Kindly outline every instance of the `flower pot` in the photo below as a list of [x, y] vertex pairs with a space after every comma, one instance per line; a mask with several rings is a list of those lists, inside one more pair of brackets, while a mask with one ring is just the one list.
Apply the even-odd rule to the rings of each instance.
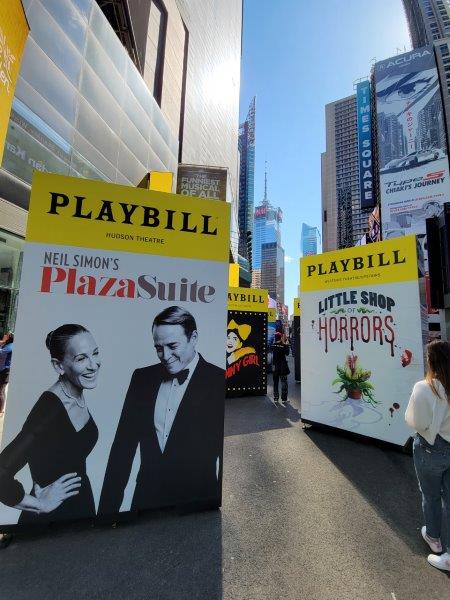
[[348, 398], [352, 399], [357, 400], [361, 399], [362, 395], [362, 391], [358, 388], [354, 388], [356, 389], [350, 389], [347, 391], [348, 397]]

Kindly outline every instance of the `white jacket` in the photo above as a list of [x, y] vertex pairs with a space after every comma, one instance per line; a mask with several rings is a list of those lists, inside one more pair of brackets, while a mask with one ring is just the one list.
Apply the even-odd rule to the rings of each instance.
[[445, 390], [441, 383], [436, 379], [434, 380], [439, 397], [434, 394], [429, 384], [424, 380], [420, 381], [415, 384], [406, 410], [405, 417], [407, 424], [417, 431], [429, 443], [433, 445], [438, 434], [447, 441], [450, 442], [450, 405], [446, 398]]

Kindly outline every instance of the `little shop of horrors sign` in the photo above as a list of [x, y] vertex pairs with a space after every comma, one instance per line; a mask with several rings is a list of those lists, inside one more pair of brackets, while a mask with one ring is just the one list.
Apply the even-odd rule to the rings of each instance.
[[241, 288], [228, 288], [228, 309], [226, 351], [226, 389], [228, 397], [250, 395], [265, 395], [267, 391], [266, 352], [268, 297], [267, 290]]
[[323, 342], [324, 351], [328, 352], [329, 344], [336, 342], [343, 343], [348, 342], [351, 351], [353, 351], [357, 342], [361, 342], [365, 344], [374, 343], [385, 346], [390, 355], [394, 357], [394, 348], [396, 335], [393, 311], [396, 305], [394, 298], [378, 292], [366, 290], [347, 290], [324, 296], [317, 304], [318, 320], [317, 325], [319, 340]]
[[401, 445], [406, 443], [411, 433], [403, 417], [414, 382], [423, 378], [423, 330], [426, 326], [422, 283], [418, 276], [417, 242], [415, 235], [303, 258], [300, 263], [301, 341], [302, 420], [316, 422]]

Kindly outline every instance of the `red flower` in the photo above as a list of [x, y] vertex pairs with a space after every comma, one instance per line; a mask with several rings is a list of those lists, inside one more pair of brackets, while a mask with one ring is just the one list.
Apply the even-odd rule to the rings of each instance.
[[355, 373], [358, 357], [352, 354], [347, 356], [346, 363], [352, 375]]

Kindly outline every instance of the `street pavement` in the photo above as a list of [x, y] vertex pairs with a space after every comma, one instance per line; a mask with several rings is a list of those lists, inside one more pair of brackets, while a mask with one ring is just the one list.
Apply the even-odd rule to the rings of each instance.
[[427, 549], [420, 536], [422, 521], [419, 496], [411, 457], [391, 447], [314, 427], [303, 431], [299, 414], [300, 385], [290, 380], [290, 401], [285, 408], [277, 406], [267, 396], [228, 399], [226, 405], [223, 506], [221, 510], [181, 516], [172, 510], [139, 516], [136, 521], [115, 527], [83, 524], [52, 527], [40, 535], [15, 537], [8, 547], [0, 551], [0, 598], [7, 600], [118, 598], [160, 600], [270, 600], [280, 598], [291, 600], [441, 600], [449, 596], [450, 583], [448, 574], [433, 569], [426, 561]]

